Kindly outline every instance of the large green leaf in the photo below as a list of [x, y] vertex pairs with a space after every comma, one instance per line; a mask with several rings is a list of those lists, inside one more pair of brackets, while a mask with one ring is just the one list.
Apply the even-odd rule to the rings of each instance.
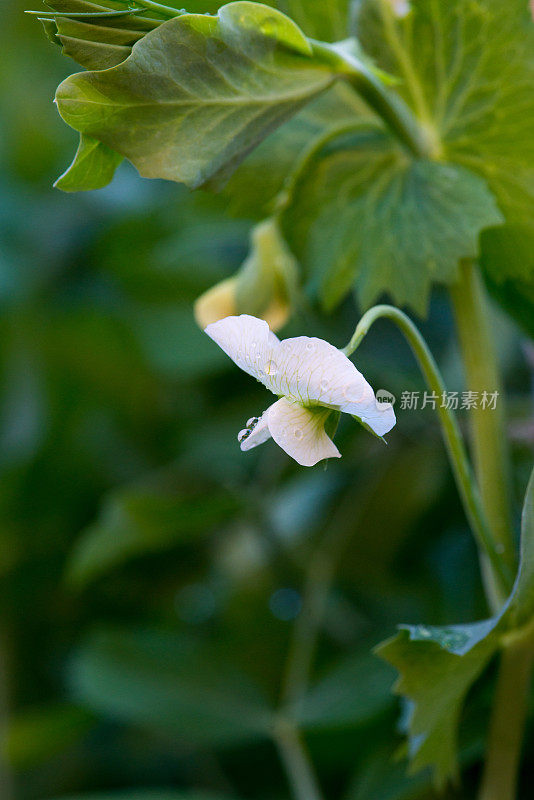
[[310, 155], [289, 191], [290, 200], [283, 216], [285, 234], [300, 260], [308, 268], [311, 284], [327, 308], [333, 307], [352, 285], [356, 286], [361, 301], [366, 307], [386, 290], [398, 304], [408, 304], [424, 314], [432, 282], [450, 282], [456, 277], [459, 259], [478, 255], [478, 235], [483, 228], [501, 222], [501, 216], [483, 179], [459, 165], [410, 158], [389, 135], [374, 127], [333, 138]]
[[67, 169], [55, 182], [55, 187], [67, 192], [98, 189], [103, 187], [110, 183], [118, 166], [122, 160], [122, 156], [115, 152], [99, 141], [80, 133], [79, 146], [73, 161]]
[[511, 596], [500, 614], [483, 622], [445, 627], [423, 626], [402, 626], [398, 634], [378, 647], [377, 653], [396, 668], [400, 674], [394, 690], [409, 700], [410, 708], [407, 725], [411, 771], [415, 772], [427, 766], [432, 767], [438, 786], [457, 775], [457, 737], [463, 702], [469, 689], [501, 645], [502, 636], [529, 624], [534, 614], [534, 469], [526, 493], [522, 521], [520, 570]]
[[272, 722], [270, 710], [260, 691], [250, 679], [222, 661], [220, 652], [213, 653], [197, 647], [182, 637], [153, 632], [103, 631], [91, 639], [74, 658], [71, 670], [71, 685], [75, 696], [92, 708], [110, 717], [168, 733], [188, 743], [216, 746], [233, 745], [268, 737]]
[[357, 32], [361, 42], [380, 67], [400, 78], [399, 90], [415, 111], [445, 159], [454, 161], [478, 172], [487, 180], [502, 209], [511, 220], [530, 220], [534, 211], [534, 25], [527, 0], [410, 0], [410, 14], [395, 15], [394, 4], [386, 0], [358, 0]]
[[81, 73], [67, 78], [58, 88], [56, 96], [60, 114], [72, 127], [98, 140], [130, 159], [143, 176], [168, 178], [196, 187], [209, 182], [223, 182], [251, 150], [266, 136], [332, 83], [335, 77], [331, 69], [312, 57], [311, 45], [297, 26], [281, 13], [260, 4], [236, 1], [221, 8], [217, 17], [202, 15], [185, 15], [165, 22], [138, 42], [131, 55], [125, 62], [109, 70]]

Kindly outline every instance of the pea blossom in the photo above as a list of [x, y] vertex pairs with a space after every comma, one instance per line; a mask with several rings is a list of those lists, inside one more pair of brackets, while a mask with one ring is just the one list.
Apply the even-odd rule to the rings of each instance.
[[272, 437], [279, 446], [302, 466], [312, 466], [324, 459], [341, 457], [339, 451], [325, 431], [325, 423], [332, 411], [349, 413], [378, 436], [382, 436], [394, 426], [396, 420], [391, 404], [377, 402], [371, 386], [344, 353], [326, 341], [315, 337], [301, 336], [280, 341], [265, 321], [249, 315], [228, 316], [207, 326], [204, 330], [240, 368], [255, 378], [279, 398], [261, 416], [251, 418], [237, 436], [242, 450], [246, 452]]

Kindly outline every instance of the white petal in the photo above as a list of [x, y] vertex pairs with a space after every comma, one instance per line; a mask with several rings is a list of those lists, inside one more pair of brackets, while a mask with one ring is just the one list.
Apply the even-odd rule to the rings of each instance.
[[270, 330], [268, 325], [265, 321], [249, 315], [228, 316], [205, 327], [205, 331], [240, 368], [270, 388], [270, 366], [273, 362], [273, 350], [279, 346], [279, 340]]
[[250, 434], [240, 442], [240, 447], [242, 451], [247, 451], [267, 441], [271, 436], [268, 426], [268, 414], [269, 408], [262, 415]]
[[330, 411], [318, 408], [306, 408], [296, 402], [281, 398], [267, 410], [268, 424], [271, 435], [279, 446], [302, 466], [312, 466], [323, 459], [340, 457], [339, 451], [324, 430], [324, 423]]
[[297, 337], [283, 340], [272, 353], [271, 380], [269, 388], [277, 394], [291, 397], [305, 404], [319, 404], [340, 409], [349, 402], [356, 402], [362, 399], [371, 388], [363, 376], [349, 359], [338, 349], [322, 339], [306, 337]]
[[396, 419], [393, 407], [390, 403], [377, 403], [373, 390], [364, 400], [359, 403], [351, 404], [342, 409], [344, 411], [358, 418], [370, 428], [379, 436], [383, 436], [393, 428], [396, 423]]

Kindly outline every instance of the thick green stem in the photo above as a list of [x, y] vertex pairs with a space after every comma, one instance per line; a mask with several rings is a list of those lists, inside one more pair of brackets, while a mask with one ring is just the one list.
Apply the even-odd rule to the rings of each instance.
[[528, 702], [534, 664], [534, 641], [532, 625], [530, 630], [505, 642], [502, 653], [490, 727], [486, 759], [479, 800], [516, 800], [517, 778], [524, 728], [528, 707]]
[[275, 726], [274, 737], [294, 795], [295, 800], [323, 800], [319, 786], [307, 753], [305, 749], [298, 731], [292, 722], [280, 717]]
[[490, 310], [479, 270], [471, 261], [461, 263], [461, 273], [459, 282], [450, 288], [465, 368], [467, 388], [481, 398], [483, 393], [498, 393], [496, 407], [491, 409], [478, 402], [470, 411], [471, 420], [473, 457], [483, 505], [492, 530], [492, 535], [498, 552], [508, 571], [516, 573], [517, 561], [509, 503], [510, 493], [509, 466], [507, 450], [501, 389], [491, 326], [492, 322]]
[[349, 356], [353, 353], [376, 320], [385, 317], [391, 319], [402, 331], [417, 359], [429, 388], [438, 398], [436, 406], [448, 455], [465, 512], [480, 549], [485, 553], [490, 564], [491, 578], [501, 602], [509, 595], [515, 574], [502, 559], [501, 551], [488, 524], [456, 419], [453, 413], [442, 400], [446, 392], [445, 384], [435, 361], [424, 339], [410, 319], [397, 308], [386, 305], [379, 305], [369, 310], [361, 319], [351, 340], [344, 351]]

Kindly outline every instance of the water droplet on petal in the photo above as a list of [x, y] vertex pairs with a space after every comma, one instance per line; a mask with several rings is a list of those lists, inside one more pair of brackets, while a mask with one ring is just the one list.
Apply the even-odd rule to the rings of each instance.
[[270, 360], [266, 363], [264, 367], [264, 371], [266, 375], [276, 375], [278, 371], [278, 366], [275, 361]]
[[319, 385], [320, 390], [324, 392], [325, 391], [326, 391], [329, 385], [329, 381], [326, 379], [322, 379]]
[[260, 418], [256, 417], [251, 417], [246, 423], [246, 429], [250, 429], [254, 427], [258, 424]]
[[314, 342], [308, 342], [306, 345], [306, 350], [310, 352], [314, 350], [316, 346]]
[[237, 438], [239, 443], [243, 442], [250, 434], [252, 432], [247, 428], [242, 430], [238, 433]]
[[294, 437], [298, 440], [302, 439], [303, 434], [301, 429], [297, 429], [299, 428], [295, 429], [293, 433]]

